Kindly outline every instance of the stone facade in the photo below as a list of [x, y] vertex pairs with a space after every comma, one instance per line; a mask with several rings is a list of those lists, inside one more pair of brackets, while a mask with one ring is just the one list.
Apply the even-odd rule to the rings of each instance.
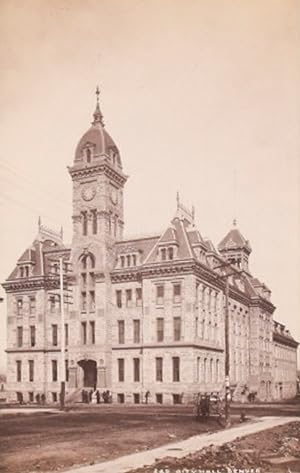
[[[142, 402], [167, 403], [191, 402], [196, 392], [224, 391], [225, 278], [229, 278], [229, 330], [230, 380], [233, 396], [238, 399], [254, 393], [261, 400], [292, 397], [296, 394], [296, 357], [297, 343], [283, 326], [273, 320], [274, 306], [270, 299], [270, 290], [250, 273], [249, 267], [250, 245], [235, 225], [216, 248], [211, 241], [203, 239], [194, 222], [194, 213], [184, 207], [178, 197], [175, 215], [162, 234], [130, 239], [123, 239], [123, 192], [127, 177], [123, 172], [119, 150], [104, 128], [98, 101], [93, 122], [78, 144], [73, 165], [69, 170], [73, 185], [73, 238], [70, 248], [63, 245], [62, 236], [39, 223], [38, 233], [33, 243], [19, 259], [15, 268], [3, 285], [7, 294], [7, 387], [10, 398], [32, 403], [43, 395], [48, 402], [58, 402], [61, 382], [66, 378], [67, 400], [80, 399], [82, 389], [110, 390], [114, 402]], [[59, 259], [63, 260], [64, 318], [62, 323], [61, 311]], [[62, 335], [65, 345], [65, 354], [61, 354]]]

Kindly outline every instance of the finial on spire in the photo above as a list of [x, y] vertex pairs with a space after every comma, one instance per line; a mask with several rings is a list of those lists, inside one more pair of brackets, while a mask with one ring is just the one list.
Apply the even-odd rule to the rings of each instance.
[[193, 204], [192, 209], [192, 218], [194, 224], [195, 216], [195, 208]]
[[41, 226], [41, 218], [39, 215], [38, 220], [38, 229], [40, 232]]
[[237, 220], [234, 218], [233, 222], [233, 226], [236, 227], [237, 225]]
[[179, 209], [180, 205], [180, 199], [178, 190], [176, 195], [177, 207], [177, 211]]
[[103, 118], [103, 116], [100, 109], [99, 100], [100, 90], [98, 85], [97, 84], [96, 91], [96, 108], [94, 114], [93, 113], [94, 121], [93, 120], [92, 124], [95, 125], [99, 123], [104, 127]]
[[100, 92], [99, 87], [97, 84], [96, 91], [96, 98], [98, 104], [99, 102], [99, 98]]
[[63, 226], [61, 226], [60, 233], [61, 240], [63, 240]]

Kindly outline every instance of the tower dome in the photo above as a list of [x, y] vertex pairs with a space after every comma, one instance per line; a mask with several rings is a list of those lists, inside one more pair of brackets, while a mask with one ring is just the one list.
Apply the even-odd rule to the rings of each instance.
[[83, 164], [87, 165], [92, 164], [96, 164], [98, 159], [102, 157], [109, 159], [111, 164], [115, 167], [122, 168], [119, 151], [115, 143], [104, 127], [103, 116], [100, 109], [99, 100], [99, 96], [100, 92], [97, 86], [96, 93], [97, 99], [96, 108], [93, 117], [93, 121], [90, 127], [82, 136], [76, 148], [74, 163], [75, 165]]
[[236, 266], [240, 269], [248, 272], [249, 270], [248, 264], [249, 256], [252, 251], [249, 241], [245, 239], [237, 227], [236, 219], [233, 221], [233, 227], [222, 240], [218, 246], [218, 250], [227, 261]]

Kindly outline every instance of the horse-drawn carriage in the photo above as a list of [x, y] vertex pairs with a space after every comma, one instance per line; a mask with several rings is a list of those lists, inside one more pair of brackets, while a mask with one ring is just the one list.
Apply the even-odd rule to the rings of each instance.
[[225, 397], [220, 392], [204, 393], [199, 392], [195, 396], [194, 407], [195, 405], [195, 414], [198, 420], [201, 420], [210, 417], [216, 418], [218, 420], [222, 421], [225, 416]]

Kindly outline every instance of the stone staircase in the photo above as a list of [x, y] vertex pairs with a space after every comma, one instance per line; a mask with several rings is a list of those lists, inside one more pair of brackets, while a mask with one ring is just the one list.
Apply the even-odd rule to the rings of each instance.
[[69, 403], [83, 402], [82, 401], [82, 390], [83, 388], [79, 387], [81, 388], [76, 388], [68, 392], [66, 395], [65, 401]]

